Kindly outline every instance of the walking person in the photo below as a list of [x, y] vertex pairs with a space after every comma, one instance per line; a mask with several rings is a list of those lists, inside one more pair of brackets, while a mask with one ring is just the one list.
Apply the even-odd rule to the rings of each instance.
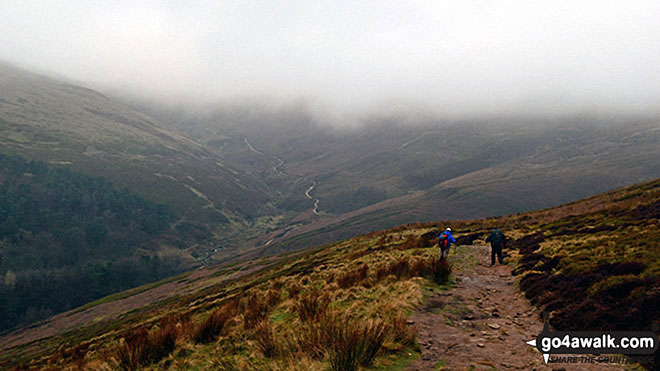
[[495, 264], [495, 257], [497, 254], [497, 258], [500, 264], [504, 264], [502, 252], [503, 248], [506, 247], [506, 238], [504, 234], [496, 227], [495, 227], [490, 235], [486, 240], [487, 244], [489, 241], [491, 245], [491, 266]]
[[457, 242], [454, 238], [451, 233], [451, 228], [447, 228], [444, 232], [439, 235], [438, 240], [438, 245], [441, 250], [441, 259], [445, 259], [448, 257], [450, 249], [452, 243]]

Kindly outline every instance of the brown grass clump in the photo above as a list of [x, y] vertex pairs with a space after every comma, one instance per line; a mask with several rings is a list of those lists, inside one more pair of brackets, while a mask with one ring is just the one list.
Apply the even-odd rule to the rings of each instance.
[[271, 328], [267, 317], [258, 323], [255, 327], [255, 336], [257, 343], [258, 347], [264, 356], [268, 358], [272, 358], [276, 356], [280, 353], [279, 350], [277, 341], [276, 341]]
[[328, 353], [331, 366], [333, 370], [357, 370], [358, 366], [369, 366], [373, 361], [380, 349], [387, 336], [388, 330], [387, 326], [381, 321], [377, 320], [371, 320], [361, 323], [356, 320], [344, 320], [338, 318], [330, 322], [326, 322], [325, 333], [324, 337], [327, 341]]
[[405, 250], [423, 248], [428, 248], [434, 246], [436, 235], [434, 239], [432, 235], [433, 231], [417, 238], [413, 235], [409, 235], [406, 239], [403, 244], [399, 245], [397, 248], [400, 250]]
[[405, 250], [414, 248], [415, 246], [416, 239], [415, 238], [413, 235], [409, 235], [405, 240], [404, 243], [396, 247], [400, 250]]
[[392, 337], [394, 341], [399, 343], [405, 346], [413, 346], [416, 340], [418, 329], [416, 326], [412, 326], [408, 325], [406, 316], [402, 312], [398, 312], [393, 316], [392, 321]]
[[278, 304], [281, 300], [281, 292], [280, 290], [275, 288], [270, 288], [266, 293], [265, 297], [266, 305], [269, 307], [273, 307]]
[[409, 257], [405, 256], [389, 264], [381, 266], [376, 270], [376, 280], [380, 281], [384, 278], [390, 275], [394, 275], [399, 279], [405, 279], [416, 276], [425, 277], [433, 281], [438, 284], [443, 284], [448, 281], [451, 273], [451, 264], [439, 257], [434, 257], [424, 260], [411, 260]]
[[243, 308], [243, 320], [244, 328], [249, 329], [253, 328], [261, 321], [266, 318], [268, 313], [269, 307], [267, 301], [257, 294], [252, 292], [244, 303]]
[[428, 261], [420, 259], [415, 259], [417, 260], [413, 260], [410, 264], [409, 271], [409, 275], [412, 276], [427, 276], [430, 272]]
[[196, 326], [192, 328], [192, 332], [190, 335], [191, 340], [197, 343], [209, 343], [216, 340], [226, 326], [227, 322], [233, 317], [235, 316], [237, 310], [237, 306], [236, 302], [230, 302], [212, 312], [207, 318]]
[[292, 353], [301, 353], [306, 354], [315, 359], [328, 358], [333, 370], [357, 370], [359, 365], [366, 366], [370, 365], [380, 350], [384, 341], [390, 332], [390, 328], [383, 322], [379, 320], [366, 320], [352, 319], [342, 314], [334, 313], [329, 313], [317, 322], [306, 322], [301, 331], [294, 334], [294, 342], [289, 345]]
[[368, 265], [365, 263], [358, 268], [354, 270], [348, 272], [337, 279], [337, 283], [340, 288], [347, 288], [355, 285], [360, 282], [364, 281], [367, 277], [368, 273]]
[[62, 348], [59, 353], [59, 358], [64, 359], [69, 359], [74, 365], [75, 369], [82, 370], [84, 367], [84, 358], [87, 353], [87, 344], [80, 344], [71, 348]]
[[297, 297], [300, 292], [301, 292], [302, 288], [297, 282], [293, 281], [288, 286], [288, 294], [289, 298], [294, 299]]
[[443, 284], [448, 282], [451, 272], [451, 265], [446, 259], [442, 259], [439, 257], [434, 257], [430, 259], [425, 261], [426, 265], [426, 270], [423, 275], [429, 278], [437, 284]]
[[385, 277], [389, 275], [393, 275], [397, 277], [397, 279], [405, 279], [411, 277], [410, 264], [410, 259], [407, 257], [403, 257], [387, 266], [381, 268], [381, 272], [377, 272], [377, 277]]
[[294, 309], [298, 314], [302, 322], [320, 322], [326, 315], [328, 306], [331, 300], [326, 296], [321, 294], [320, 290], [312, 290], [301, 296], [294, 304]]
[[281, 290], [284, 286], [284, 281], [280, 278], [273, 280], [271, 284], [271, 288], [276, 291], [281, 291]]
[[376, 281], [380, 281], [387, 277], [389, 274], [389, 270], [387, 265], [381, 265], [377, 267], [375, 275]]
[[116, 357], [119, 361], [119, 365], [122, 369], [131, 370], [137, 369], [144, 365], [158, 361], [170, 354], [174, 349], [177, 338], [179, 334], [175, 323], [169, 322], [151, 333], [144, 328], [133, 331], [126, 336], [123, 341], [118, 347], [116, 351]]
[[326, 354], [326, 345], [327, 343], [324, 330], [326, 320], [325, 318], [318, 322], [305, 322], [300, 330], [293, 333], [291, 338], [287, 344], [288, 351], [292, 354], [305, 354], [313, 359], [318, 360], [322, 359]]

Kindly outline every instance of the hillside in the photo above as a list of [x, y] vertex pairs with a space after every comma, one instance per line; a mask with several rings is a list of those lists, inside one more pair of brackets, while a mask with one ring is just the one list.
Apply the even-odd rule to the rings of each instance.
[[261, 182], [232, 166], [194, 141], [165, 129], [154, 119], [95, 91], [66, 82], [25, 71], [0, 62], [0, 152], [67, 167], [91, 176], [107, 178], [119, 187], [125, 187], [152, 201], [168, 205], [179, 217], [194, 223], [210, 223], [214, 225], [245, 224], [247, 219], [269, 212], [269, 191]]
[[92, 178], [65, 168], [52, 166], [38, 161], [27, 162], [18, 157], [8, 157], [0, 154], [0, 275], [2, 283], [0, 287], [0, 333], [15, 327], [23, 326], [112, 293], [153, 281], [190, 269], [197, 262], [178, 247], [186, 242], [184, 236], [174, 237], [170, 225], [177, 219], [166, 206], [150, 202], [126, 189], [118, 190], [109, 182], [101, 178]]
[[235, 249], [264, 250], [263, 254], [305, 247], [309, 243], [329, 243], [372, 230], [423, 220], [476, 218], [532, 210], [569, 202], [612, 188], [660, 176], [659, 152], [660, 130], [657, 118], [570, 116], [553, 119], [500, 118], [488, 120], [444, 121], [433, 118], [390, 117], [364, 120], [361, 126], [342, 128], [323, 123], [303, 107], [272, 109], [251, 106], [174, 109], [153, 103], [141, 104], [139, 99], [110, 97], [71, 83], [21, 70], [4, 63], [0, 64], [0, 153], [35, 159], [93, 176], [106, 178], [119, 188], [125, 187], [153, 202], [168, 205], [176, 216], [178, 232], [200, 238], [189, 249], [202, 263], [224, 261], [234, 255]]
[[[477, 218], [539, 209], [570, 202], [617, 187], [660, 177], [660, 121], [656, 118], [589, 116], [568, 116], [551, 119], [518, 117], [449, 121], [426, 118], [395, 117], [369, 120], [357, 127], [341, 128], [323, 123], [303, 107], [269, 109], [247, 106], [177, 114], [164, 109], [170, 118], [169, 127], [199, 141], [215, 152], [257, 176], [280, 194], [277, 205], [282, 212], [302, 213], [287, 225], [258, 240], [256, 244], [271, 241], [270, 249], [287, 249], [304, 246], [309, 241], [331, 242], [369, 231], [417, 221], [431, 221], [439, 218], [454, 219]], [[318, 199], [319, 216], [310, 214], [311, 205], [304, 192], [312, 185], [312, 197]]]
[[[624, 330], [657, 328], [660, 281], [660, 179], [644, 184], [623, 188], [554, 208], [503, 217], [450, 222], [461, 245], [450, 255], [451, 269], [438, 260], [431, 232], [446, 227], [449, 222], [407, 225], [300, 252], [197, 270], [171, 279], [106, 298], [55, 317], [37, 326], [0, 337], [3, 356], [0, 365], [11, 366], [18, 362], [38, 368], [82, 365], [97, 369], [141, 364], [146, 368], [251, 369], [303, 367], [311, 369], [359, 364], [376, 369], [412, 367], [426, 361], [438, 368], [462, 363], [506, 368], [487, 359], [459, 357], [445, 341], [472, 333], [482, 334], [471, 340], [473, 347], [505, 355], [506, 344], [519, 344], [512, 336], [534, 338], [541, 327], [540, 310], [550, 311], [550, 324], [556, 329], [605, 329]], [[519, 288], [538, 310], [523, 310], [519, 313], [504, 313], [505, 304], [490, 302], [499, 288], [492, 279], [515, 280], [498, 275], [512, 270]], [[483, 238], [497, 225], [511, 238], [506, 254], [511, 266], [486, 269]], [[429, 342], [427, 316], [448, 333], [439, 335], [440, 347]], [[525, 350], [524, 367], [542, 367], [539, 353]], [[499, 329], [509, 321], [518, 327]], [[477, 284], [476, 278], [488, 280]]]

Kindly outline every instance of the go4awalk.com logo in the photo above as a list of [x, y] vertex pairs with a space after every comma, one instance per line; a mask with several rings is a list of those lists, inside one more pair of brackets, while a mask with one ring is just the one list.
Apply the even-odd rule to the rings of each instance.
[[[607, 354], [617, 354], [643, 356], [649, 356], [655, 353], [659, 346], [658, 336], [652, 332], [612, 331], [603, 332], [589, 331], [550, 331], [546, 317], [543, 331], [533, 340], [527, 342], [528, 345], [536, 347], [543, 355], [544, 363], [548, 363], [551, 354], [596, 354], [600, 355]], [[581, 362], [595, 362], [593, 357], [583, 357]], [[595, 361], [610, 361], [616, 358], [600, 357]]]

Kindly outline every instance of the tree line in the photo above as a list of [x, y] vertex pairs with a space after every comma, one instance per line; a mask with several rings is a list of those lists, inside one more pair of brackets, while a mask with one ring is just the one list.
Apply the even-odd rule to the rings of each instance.
[[54, 166], [38, 161], [28, 161], [16, 156], [0, 155], [0, 298], [0, 331], [43, 318], [51, 314], [63, 311], [111, 293], [163, 278], [180, 271], [183, 267], [176, 257], [161, 257], [142, 248], [146, 243], [155, 241], [169, 231], [171, 224], [178, 218], [165, 206], [151, 202], [125, 189], [117, 189], [107, 180], [78, 173], [67, 168]]

